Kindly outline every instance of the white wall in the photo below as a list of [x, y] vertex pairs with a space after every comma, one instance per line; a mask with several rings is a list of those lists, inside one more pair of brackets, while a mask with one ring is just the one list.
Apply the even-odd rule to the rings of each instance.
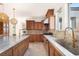
[[48, 19], [49, 18], [45, 19], [44, 23], [48, 23]]
[[[19, 35], [19, 30], [22, 29], [22, 24], [24, 23], [26, 25], [26, 17], [17, 17], [16, 20], [17, 18], [16, 30], [16, 35]], [[9, 26], [10, 28], [10, 33], [9, 33], [11, 37], [13, 33], [13, 24], [12, 26], [11, 21]], [[26, 28], [26, 26], [24, 27]]]
[[59, 26], [59, 17], [62, 17], [62, 27], [61, 31], [64, 31], [67, 26], [68, 28], [68, 4], [65, 3], [61, 8], [61, 12], [58, 12], [57, 10], [56, 15], [56, 30], [60, 31]]

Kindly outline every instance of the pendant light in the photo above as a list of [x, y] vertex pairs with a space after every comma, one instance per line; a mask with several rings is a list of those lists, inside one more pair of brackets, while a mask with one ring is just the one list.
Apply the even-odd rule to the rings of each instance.
[[17, 9], [13, 8], [13, 18], [11, 20], [11, 24], [16, 25], [17, 23], [17, 21], [15, 17], [15, 10]]
[[11, 23], [13, 26], [13, 36], [16, 36], [16, 27], [17, 21], [15, 17], [15, 8], [13, 8], [13, 18], [11, 19]]

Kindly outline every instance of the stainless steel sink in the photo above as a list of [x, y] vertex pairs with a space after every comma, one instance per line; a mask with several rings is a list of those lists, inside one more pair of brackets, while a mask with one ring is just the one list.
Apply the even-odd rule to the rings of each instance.
[[[74, 48], [72, 47], [72, 43], [70, 43], [64, 42], [64, 39], [58, 39], [55, 41], [65, 48], [75, 55], [79, 55], [79, 45], [78, 45]], [[79, 42], [79, 41], [78, 40], [78, 42]]]

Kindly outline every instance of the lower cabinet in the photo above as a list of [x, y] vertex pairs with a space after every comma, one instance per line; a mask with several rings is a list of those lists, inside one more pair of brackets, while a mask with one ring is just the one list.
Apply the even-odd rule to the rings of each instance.
[[23, 43], [22, 41], [21, 43], [13, 47], [13, 55], [15, 56], [19, 56], [23, 55], [24, 52]]
[[27, 40], [29, 39], [25, 40], [21, 42], [15, 46], [13, 48], [13, 55], [16, 56], [20, 56], [24, 55], [24, 54], [27, 49], [29, 44], [29, 40]]
[[24, 55], [25, 51], [28, 49], [29, 43], [29, 38], [26, 38], [26, 39], [17, 44], [11, 48], [6, 51], [4, 51], [4, 52], [0, 54], [0, 56], [20, 56]]
[[32, 36], [31, 34], [29, 38], [30, 42], [43, 42], [43, 38], [41, 37], [44, 35], [40, 34], [32, 34]]
[[8, 50], [3, 52], [3, 53], [0, 54], [0, 56], [12, 56], [12, 48], [8, 49]]
[[55, 47], [54, 45], [49, 42], [47, 38], [43, 36], [44, 44], [45, 48], [48, 53], [49, 56], [63, 56], [62, 52]]
[[50, 43], [49, 45], [50, 49], [49, 47], [50, 51], [49, 54], [50, 52], [50, 56], [62, 56], [64, 55], [60, 52], [62, 51], [60, 51]]
[[55, 50], [54, 46], [49, 43], [49, 48], [50, 52], [49, 50], [50, 56], [55, 56]]
[[44, 45], [46, 50], [49, 56], [49, 42], [43, 35]]

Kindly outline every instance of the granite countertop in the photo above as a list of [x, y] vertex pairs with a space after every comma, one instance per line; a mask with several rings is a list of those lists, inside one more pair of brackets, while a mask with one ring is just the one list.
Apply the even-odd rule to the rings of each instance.
[[44, 35], [52, 45], [54, 45], [56, 49], [57, 49], [63, 53], [63, 55], [68, 56], [76, 56], [73, 54], [65, 48], [58, 43], [56, 41], [57, 38], [54, 37], [50, 35]]
[[19, 37], [20, 36], [14, 37], [10, 37], [6, 36], [4, 37], [0, 37], [0, 53], [1, 53], [16, 45], [17, 44], [22, 41], [30, 35], [25, 35], [27, 36], [23, 36]]

